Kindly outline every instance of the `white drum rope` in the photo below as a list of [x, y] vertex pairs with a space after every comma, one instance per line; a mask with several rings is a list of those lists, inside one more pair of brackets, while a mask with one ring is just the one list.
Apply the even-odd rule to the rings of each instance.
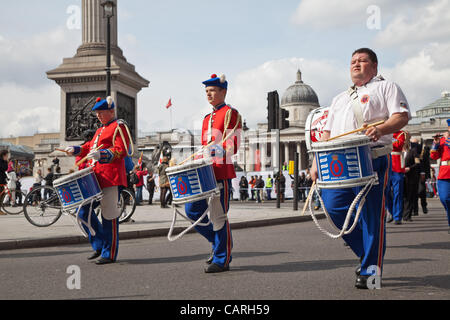
[[[346, 218], [343, 225], [342, 230], [336, 227], [334, 223], [330, 217], [327, 211], [322, 198], [319, 193], [319, 189], [317, 185], [312, 188], [314, 188], [313, 193], [316, 193], [322, 206], [324, 212], [329, 224], [339, 232], [339, 234], [333, 234], [323, 228], [319, 223], [313, 212], [312, 207], [312, 196], [309, 200], [308, 207], [309, 205], [310, 214], [314, 222], [320, 231], [326, 235], [333, 239], [337, 239], [349, 234], [354, 230], [359, 220], [360, 214], [365, 203], [366, 198], [372, 187], [376, 182], [377, 180], [374, 176], [368, 183], [359, 193], [352, 203], [347, 213]], [[352, 216], [353, 211], [358, 203], [359, 203], [358, 209], [356, 213], [354, 221], [351, 227], [347, 230], [349, 224]]]
[[[203, 214], [197, 221], [192, 220], [177, 210], [177, 209], [174, 204], [173, 206], [174, 210], [174, 214], [171, 226], [168, 235], [168, 240], [172, 242], [176, 241], [182, 237], [187, 233], [197, 226], [203, 226], [205, 227], [211, 224], [211, 220], [210, 219], [208, 223], [201, 223], [202, 220], [207, 216], [209, 211], [210, 211], [210, 206], [213, 199], [215, 195], [211, 195], [213, 196], [210, 196], [208, 202], [208, 206], [204, 213]], [[179, 215], [189, 222], [191, 222], [191, 225], [179, 234], [177, 236], [173, 237], [172, 236], [176, 222], [177, 215]]]

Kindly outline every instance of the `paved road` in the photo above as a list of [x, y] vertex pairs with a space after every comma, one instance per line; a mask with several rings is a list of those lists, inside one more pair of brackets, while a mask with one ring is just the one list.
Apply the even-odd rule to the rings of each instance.
[[[85, 259], [91, 252], [86, 244], [46, 248], [0, 251], [0, 299], [211, 299], [288, 299], [371, 299], [378, 300], [399, 299], [403, 300], [420, 299], [450, 299], [450, 237], [445, 216], [442, 209], [435, 206], [429, 215], [416, 217], [414, 222], [396, 226], [389, 223], [387, 239], [388, 247], [385, 259], [383, 290], [363, 291], [354, 288], [354, 271], [357, 260], [349, 249], [343, 246], [342, 240], [331, 240], [322, 235], [311, 222], [298, 223], [258, 228], [234, 230], [234, 253], [230, 272], [213, 275], [203, 274], [203, 265], [209, 251], [209, 245], [197, 234], [189, 234], [178, 242], [170, 243], [164, 238], [156, 238], [122, 241], [119, 250], [119, 261], [114, 265], [98, 266]], [[68, 277], [67, 268], [72, 265], [79, 266], [81, 274], [81, 290], [68, 290], [67, 285]]]

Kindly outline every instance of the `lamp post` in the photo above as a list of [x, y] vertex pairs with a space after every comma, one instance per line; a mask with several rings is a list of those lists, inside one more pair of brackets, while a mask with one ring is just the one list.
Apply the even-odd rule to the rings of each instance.
[[246, 133], [249, 129], [246, 124], [246, 121], [244, 120], [243, 128], [244, 134], [244, 173], [246, 176], [246, 167], [247, 163], [246, 158], [246, 150], [247, 146], [246, 141], [247, 141], [247, 137]]
[[107, 0], [100, 3], [103, 8], [103, 18], [107, 18], [107, 25], [106, 48], [106, 69], [107, 77], [106, 96], [111, 96], [111, 19], [114, 15], [114, 11], [115, 5], [114, 1]]

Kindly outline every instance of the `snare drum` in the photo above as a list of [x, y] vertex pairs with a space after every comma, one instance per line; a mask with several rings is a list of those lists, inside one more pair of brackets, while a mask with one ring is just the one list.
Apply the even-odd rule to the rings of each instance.
[[91, 200], [100, 200], [102, 196], [102, 191], [92, 168], [90, 167], [68, 175], [54, 181], [53, 185], [56, 190], [64, 210], [69, 210], [78, 208], [82, 204]]
[[373, 178], [377, 179], [378, 177], [372, 166], [372, 157], [371, 150], [369, 146], [370, 140], [367, 136], [348, 136], [348, 137], [332, 141], [312, 143], [312, 151], [315, 155], [319, 177], [317, 184], [319, 188], [329, 189], [352, 188], [352, 187], [365, 186]]
[[166, 171], [170, 184], [171, 191], [173, 196], [173, 203], [176, 204], [190, 203], [205, 199], [215, 194], [220, 194], [215, 177], [211, 160], [201, 159], [186, 164], [167, 168]]

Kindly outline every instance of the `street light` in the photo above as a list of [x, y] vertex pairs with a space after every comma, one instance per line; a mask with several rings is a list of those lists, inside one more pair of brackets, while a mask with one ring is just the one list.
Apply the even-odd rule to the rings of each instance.
[[100, 4], [103, 8], [103, 18], [107, 18], [107, 37], [106, 42], [107, 40], [106, 47], [106, 62], [107, 82], [106, 95], [107, 97], [111, 95], [111, 34], [111, 25], [110, 21], [111, 19], [114, 15], [114, 11], [115, 5], [114, 1], [108, 0], [105, 1]]
[[246, 124], [246, 121], [244, 120], [243, 128], [244, 134], [244, 173], [246, 174], [247, 171], [245, 170], [247, 169], [246, 166], [246, 147], [247, 149], [246, 138], [247, 138], [246, 133], [249, 129]]

